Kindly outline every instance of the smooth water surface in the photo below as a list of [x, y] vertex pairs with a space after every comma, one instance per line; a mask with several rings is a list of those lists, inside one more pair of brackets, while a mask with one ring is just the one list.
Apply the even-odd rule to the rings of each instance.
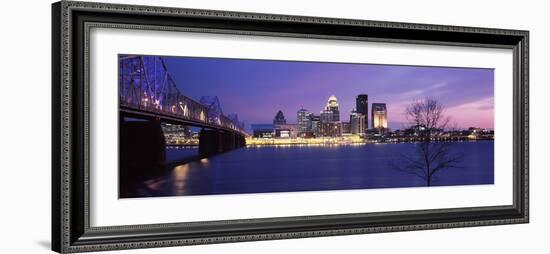
[[[359, 189], [427, 186], [426, 180], [414, 175], [396, 169], [394, 164], [402, 162], [402, 154], [411, 154], [417, 145], [412, 143], [389, 144], [371, 144], [355, 146], [299, 146], [277, 147], [273, 146], [255, 147], [247, 147], [220, 154], [212, 157], [168, 168], [166, 174], [149, 179], [127, 196], [135, 197], [251, 193]], [[457, 142], [452, 144], [452, 151], [462, 155], [459, 167], [444, 169], [435, 175], [431, 185], [437, 186], [487, 184], [494, 184], [494, 141], [479, 141], [477, 142]], [[167, 149], [167, 162], [174, 162], [197, 153], [196, 148], [174, 149]]]

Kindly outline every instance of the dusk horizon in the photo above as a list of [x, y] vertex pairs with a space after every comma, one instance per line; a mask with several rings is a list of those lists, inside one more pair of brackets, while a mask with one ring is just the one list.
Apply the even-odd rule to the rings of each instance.
[[461, 128], [476, 127], [494, 130], [494, 70], [482, 68], [439, 67], [365, 64], [285, 61], [186, 57], [164, 57], [164, 60], [167, 68], [179, 89], [188, 96], [197, 100], [202, 96], [218, 96], [224, 114], [238, 113], [239, 119], [246, 123], [246, 129], [250, 129], [250, 124], [271, 124], [276, 113], [280, 110], [284, 113], [288, 123], [297, 123], [297, 111], [303, 108], [317, 115], [326, 105], [328, 98], [333, 95], [338, 99], [342, 121], [347, 121], [351, 112], [355, 107], [355, 99], [358, 94], [368, 94], [369, 111], [373, 103], [385, 103], [388, 111], [388, 127], [392, 129], [403, 129], [407, 122], [404, 112], [407, 105], [415, 101], [427, 98], [435, 98], [444, 106], [446, 115], [451, 117], [451, 125]]

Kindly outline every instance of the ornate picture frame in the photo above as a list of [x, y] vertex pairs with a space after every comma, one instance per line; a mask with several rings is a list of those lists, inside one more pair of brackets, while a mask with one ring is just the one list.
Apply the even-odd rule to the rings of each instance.
[[[52, 4], [52, 250], [62, 253], [81, 252], [249, 241], [417, 230], [524, 223], [529, 221], [529, 47], [529, 31], [358, 20], [279, 15], [113, 4], [62, 1]], [[210, 33], [339, 40], [482, 48], [495, 48], [513, 50], [513, 107], [509, 113], [513, 115], [513, 136], [500, 138], [513, 140], [513, 205], [508, 205], [336, 214], [264, 218], [129, 225], [120, 225], [95, 227], [90, 224], [91, 195], [90, 190], [90, 67], [89, 58], [90, 50], [89, 31], [94, 28], [110, 28], [161, 31]]]

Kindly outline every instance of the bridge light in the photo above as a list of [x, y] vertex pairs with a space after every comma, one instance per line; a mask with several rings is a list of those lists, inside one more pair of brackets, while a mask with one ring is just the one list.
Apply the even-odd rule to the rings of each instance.
[[183, 106], [182, 108], [182, 103], [180, 101], [180, 108], [181, 108], [183, 112], [183, 116], [186, 117], [188, 117], [189, 113], [189, 111], [186, 104], [183, 105]]
[[201, 111], [200, 114], [200, 119], [201, 121], [205, 121], [205, 115], [203, 111]]
[[148, 97], [147, 99], [146, 97], [142, 99], [142, 104], [145, 108], [146, 107], [148, 106]]

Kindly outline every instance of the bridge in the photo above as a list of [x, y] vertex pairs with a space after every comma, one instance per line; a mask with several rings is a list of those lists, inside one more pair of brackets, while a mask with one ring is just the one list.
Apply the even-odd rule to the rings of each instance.
[[198, 127], [202, 128], [199, 137], [199, 153], [201, 157], [205, 157], [245, 146], [245, 137], [249, 135], [244, 129], [244, 123], [239, 121], [236, 114], [224, 115], [219, 101], [216, 96], [203, 96], [197, 101], [184, 95], [179, 89], [167, 69], [162, 57], [156, 56], [129, 56], [119, 55], [119, 82], [118, 80], [120, 134], [119, 141], [121, 166], [126, 163], [136, 166], [148, 164], [164, 165], [165, 142], [160, 122], [179, 124]]

